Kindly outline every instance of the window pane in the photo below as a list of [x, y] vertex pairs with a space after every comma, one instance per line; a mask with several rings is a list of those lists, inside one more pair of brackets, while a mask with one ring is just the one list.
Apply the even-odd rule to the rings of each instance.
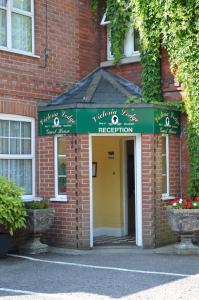
[[31, 154], [31, 140], [29, 139], [22, 139], [21, 142], [21, 154]]
[[5, 7], [7, 6], [7, 0], [0, 0], [0, 6]]
[[58, 158], [58, 175], [66, 175], [66, 159], [64, 158], [65, 159], [62, 158]]
[[66, 177], [59, 177], [58, 180], [58, 193], [59, 195], [67, 193], [66, 192]]
[[32, 193], [32, 161], [30, 160], [10, 160], [10, 176], [18, 186], [22, 186], [24, 188], [26, 196], [27, 195], [31, 195]]
[[5, 120], [0, 120], [0, 136], [3, 137], [8, 137], [9, 135], [9, 121]]
[[167, 193], [167, 177], [166, 176], [162, 176], [162, 193], [165, 194]]
[[31, 123], [25, 122], [21, 122], [21, 137], [25, 137], [29, 138], [27, 137], [31, 138]]
[[166, 136], [165, 136], [163, 137], [162, 138], [162, 154], [166, 154]]
[[12, 13], [12, 47], [15, 49], [32, 52], [32, 22], [31, 17], [21, 15], [14, 13]]
[[0, 138], [0, 154], [9, 154], [9, 139], [7, 138]]
[[7, 31], [6, 16], [6, 11], [2, 9], [0, 9], [0, 46], [5, 46], [6, 48], [7, 44]]
[[0, 176], [6, 176], [4, 177], [8, 178], [8, 160], [0, 160]]
[[162, 174], [166, 174], [167, 170], [166, 161], [166, 156], [163, 156], [162, 159]]
[[20, 122], [16, 121], [10, 121], [10, 137], [20, 137]]
[[18, 139], [12, 138], [14, 139], [10, 139], [10, 154], [20, 154], [20, 139]]
[[58, 155], [66, 155], [66, 140], [63, 138], [58, 138]]
[[30, 12], [31, 10], [31, 0], [13, 0], [13, 8], [15, 8]]
[[134, 51], [139, 51], [140, 46], [140, 42], [139, 31], [138, 30], [134, 30]]

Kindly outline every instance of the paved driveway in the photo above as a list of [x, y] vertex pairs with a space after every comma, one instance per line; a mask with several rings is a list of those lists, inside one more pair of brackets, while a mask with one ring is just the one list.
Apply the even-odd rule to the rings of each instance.
[[180, 256], [174, 255], [156, 254], [149, 250], [133, 249], [98, 249], [94, 250], [64, 254], [50, 254], [24, 257], [16, 256], [9, 256], [8, 258], [0, 260], [0, 300], [49, 299], [112, 299], [116, 298], [129, 299], [172, 300], [199, 299], [199, 256]]

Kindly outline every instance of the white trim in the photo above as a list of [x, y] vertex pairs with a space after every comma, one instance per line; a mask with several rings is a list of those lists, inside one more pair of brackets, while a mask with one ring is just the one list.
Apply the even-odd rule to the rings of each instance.
[[122, 179], [123, 185], [123, 206], [124, 216], [123, 214], [124, 222], [124, 234], [127, 235], [128, 233], [128, 208], [127, 185], [127, 150], [127, 146], [126, 142], [128, 139], [129, 138], [122, 140], [122, 148], [123, 154], [122, 152], [123, 162], [122, 166], [123, 176], [123, 181]]
[[168, 198], [173, 197], [171, 196], [170, 195], [170, 174], [169, 157], [169, 135], [164, 134], [164, 135], [161, 136], [166, 138], [166, 170], [167, 186], [166, 190], [168, 191], [166, 193], [162, 194], [162, 200], [172, 200]]
[[[127, 141], [134, 141], [134, 157], [135, 155], [135, 138], [133, 137], [129, 138], [127, 138], [123, 139], [123, 147], [122, 145], [123, 153], [123, 190], [123, 201], [124, 219], [124, 234], [127, 235], [128, 233], [128, 193], [127, 176]], [[135, 171], [135, 175], [136, 177], [136, 173]], [[135, 200], [136, 202], [136, 199]], [[135, 214], [136, 216], [136, 213]], [[135, 233], [136, 235], [136, 232]]]
[[0, 47], [0, 51], [3, 51], [16, 54], [22, 55], [34, 58], [40, 58], [40, 56], [36, 55], [32, 54], [34, 53], [22, 51], [21, 50], [9, 49], [5, 47], [1, 46]]
[[55, 198], [58, 199], [58, 184], [57, 180], [58, 174], [57, 170], [58, 166], [57, 159], [57, 137], [59, 136], [55, 135], [54, 138], [54, 186]]
[[[13, 0], [7, 0], [7, 7], [3, 8], [4, 9], [5, 9], [7, 13], [6, 15], [7, 33], [6, 38], [7, 42], [7, 46], [0, 46], [0, 50], [29, 56], [36, 57], [40, 58], [39, 57], [34, 55], [35, 51], [35, 40], [34, 21], [35, 16], [34, 11], [34, 0], [30, 0], [31, 2], [31, 10], [30, 12], [22, 10], [15, 8], [13, 8]], [[31, 25], [32, 23], [31, 29], [32, 43], [32, 47], [31, 51], [29, 51], [19, 50], [12, 47], [12, 26], [11, 28], [12, 22], [12, 12], [15, 13], [31, 18]]]
[[[134, 50], [134, 28], [130, 27], [128, 31], [126, 33], [123, 44], [123, 55], [122, 59], [131, 57], [136, 56], [138, 57], [140, 53], [139, 52]], [[110, 26], [107, 26], [107, 60], [110, 61], [108, 60], [114, 61], [114, 57], [111, 51], [111, 30]]]
[[[142, 227], [142, 155], [141, 138], [141, 134], [90, 134], [89, 137], [89, 162], [90, 184], [90, 246], [93, 247], [93, 193], [92, 170], [92, 137], [97, 136], [101, 136], [99, 137], [106, 136], [113, 136], [122, 137], [135, 138], [134, 146], [135, 162], [135, 207], [136, 215], [135, 213], [136, 221], [136, 245], [138, 246], [142, 246], [143, 244]], [[124, 231], [125, 233], [125, 228]]]
[[108, 20], [106, 20], [107, 15], [107, 11], [106, 11], [103, 16], [101, 21], [100, 25], [104, 26], [110, 24], [110, 21]]
[[32, 21], [32, 54], [36, 53], [35, 52], [35, 29], [34, 31], [35, 27], [35, 17], [34, 4], [34, 0], [31, 0], [31, 5]]
[[[125, 57], [120, 60], [120, 64], [122, 65], [123, 64], [128, 64], [138, 62], [140, 62], [141, 58], [140, 59], [140, 54], [138, 54], [140, 53], [136, 54], [130, 57]], [[102, 67], [106, 67], [113, 66], [115, 65], [114, 60], [114, 59], [110, 60], [109, 60], [101, 62], [100, 65]]]
[[14, 159], [28, 159], [32, 160], [32, 195], [25, 195], [21, 198], [23, 198], [23, 200], [28, 200], [33, 198], [34, 196], [35, 198], [35, 119], [31, 117], [24, 116], [18, 115], [4, 114], [0, 113], [0, 118], [1, 120], [16, 121], [23, 122], [27, 122], [31, 123], [31, 154], [27, 155], [28, 154], [13, 154], [15, 155], [9, 154], [0, 154], [0, 159], [9, 159], [7, 160]]
[[175, 196], [163, 195], [162, 196], [161, 200], [164, 201], [173, 200], [177, 198]]
[[65, 196], [60, 197], [62, 196], [60, 196], [55, 198], [50, 198], [50, 201], [53, 202], [68, 202], [68, 198], [66, 194]]
[[135, 213], [136, 221], [136, 245], [139, 246], [143, 246], [142, 226], [142, 151], [141, 138], [141, 134], [139, 134], [138, 136], [137, 134], [134, 144], [134, 150], [135, 158], [134, 162], [135, 166], [135, 200], [136, 198], [135, 205], [135, 209], [136, 215]]
[[[57, 139], [65, 136], [61, 135], [55, 135], [54, 138], [54, 183], [55, 197], [51, 198], [50, 201], [57, 202], [68, 202], [68, 198], [67, 195], [59, 195], [58, 192], [58, 150], [57, 152], [58, 146]], [[61, 155], [64, 157], [67, 159], [66, 155]], [[67, 179], [67, 174], [66, 177]]]
[[93, 245], [93, 238], [94, 234], [93, 229], [93, 211], [93, 185], [92, 168], [92, 137], [89, 133], [89, 180], [90, 198], [90, 246], [92, 249]]
[[125, 229], [122, 227], [97, 227], [99, 228], [94, 228], [93, 230], [94, 234], [94, 238], [95, 237], [106, 235], [109, 236], [120, 237], [125, 235]]

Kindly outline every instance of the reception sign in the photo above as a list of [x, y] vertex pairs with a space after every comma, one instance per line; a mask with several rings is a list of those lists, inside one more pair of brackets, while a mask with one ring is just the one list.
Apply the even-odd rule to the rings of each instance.
[[145, 133], [155, 133], [178, 134], [180, 130], [180, 112], [150, 107], [128, 108], [84, 108], [64, 109], [39, 112], [39, 136], [62, 134], [86, 134], [90, 133], [105, 134], [122, 134]]

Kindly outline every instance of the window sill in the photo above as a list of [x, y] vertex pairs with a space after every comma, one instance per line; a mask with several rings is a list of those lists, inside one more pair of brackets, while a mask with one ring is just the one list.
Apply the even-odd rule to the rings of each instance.
[[28, 196], [23, 196], [22, 199], [24, 202], [37, 201], [41, 201], [44, 199], [40, 197]]
[[34, 58], [40, 58], [40, 56], [32, 54], [33, 53], [30, 53], [18, 50], [10, 49], [2, 47], [0, 47], [0, 51], [3, 51], [16, 54], [22, 55]]
[[68, 198], [69, 197], [66, 196], [62, 197], [50, 198], [50, 201], [53, 202], [68, 202]]
[[167, 195], [162, 195], [161, 200], [163, 201], [167, 201], [176, 199], [176, 197]]
[[[138, 62], [140, 62], [140, 55], [138, 54], [130, 57], [122, 58], [120, 62], [120, 64], [128, 64]], [[108, 61], [101, 62], [100, 66], [103, 67], [115, 66], [114, 65], [114, 60], [106, 60]]]

